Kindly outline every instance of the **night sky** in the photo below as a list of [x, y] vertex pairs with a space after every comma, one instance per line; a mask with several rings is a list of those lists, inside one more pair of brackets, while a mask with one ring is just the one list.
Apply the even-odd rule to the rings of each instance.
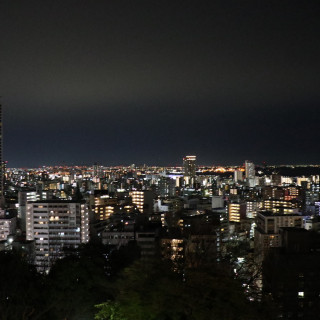
[[26, 1], [0, 0], [0, 91], [4, 122], [4, 157], [10, 167], [36, 167], [45, 165], [76, 164], [128, 165], [132, 163], [154, 165], [181, 165], [183, 155], [197, 154], [199, 164], [242, 164], [246, 158], [258, 164], [265, 160], [267, 164], [298, 163], [320, 163], [320, 90], [320, 1], [247, 1], [155, 0], [142, 1], [100, 0]]

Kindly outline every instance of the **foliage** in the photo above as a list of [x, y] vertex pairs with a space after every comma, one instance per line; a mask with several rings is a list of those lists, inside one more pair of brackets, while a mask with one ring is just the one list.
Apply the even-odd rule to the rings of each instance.
[[20, 319], [24, 320], [31, 319], [35, 319], [40, 313], [44, 300], [41, 294], [43, 287], [43, 278], [36, 272], [35, 268], [28, 264], [17, 255], [11, 252], [6, 252], [2, 251], [0, 254], [0, 307], [0, 320]]
[[95, 306], [100, 309], [98, 313], [95, 316], [95, 320], [106, 320], [104, 319], [111, 320], [126, 320], [126, 319], [121, 313], [120, 307], [119, 303], [115, 302], [114, 302], [110, 300], [102, 304]]
[[106, 273], [107, 265], [106, 255], [110, 249], [98, 244], [88, 244], [79, 249], [80, 250], [65, 258], [57, 261], [51, 270], [49, 275], [42, 275], [38, 273], [34, 267], [28, 264], [17, 255], [10, 252], [0, 252], [0, 279], [1, 283], [0, 290], [0, 320], [14, 320], [19, 319], [26, 320], [47, 319], [45, 320], [68, 319], [93, 319], [95, 311], [94, 305], [102, 302], [107, 298], [111, 297], [112, 286]]
[[169, 266], [158, 261], [156, 261], [152, 264], [147, 265], [137, 262], [130, 267], [125, 269], [118, 281], [116, 286], [117, 290], [114, 300], [98, 306], [99, 310], [96, 319], [103, 320], [112, 319], [111, 314], [115, 319], [138, 320], [204, 320], [213, 319], [217, 320], [246, 319], [264, 319], [255, 305], [247, 300], [239, 283], [226, 274], [219, 272], [213, 273], [207, 270], [187, 270], [183, 277], [171, 271]]
[[[248, 302], [243, 293], [243, 289], [239, 283], [218, 267], [188, 269], [179, 274], [171, 271], [171, 265], [159, 259], [151, 262], [136, 261], [128, 266], [136, 256], [136, 248], [133, 244], [127, 248], [111, 253], [109, 248], [100, 244], [90, 243], [72, 255], [58, 261], [47, 276], [38, 274], [35, 269], [13, 253], [0, 252], [0, 320], [13, 320], [17, 319], [28, 320], [84, 319], [109, 320], [215, 320], [247, 319], [268, 319], [268, 314], [259, 306]], [[112, 269], [112, 277], [108, 274]]]
[[228, 254], [231, 262], [235, 261], [238, 257], [243, 257], [247, 255], [250, 250], [250, 245], [249, 241], [239, 240], [229, 240], [226, 246], [226, 251]]
[[119, 271], [123, 270], [126, 266], [127, 267], [140, 257], [140, 250], [135, 241], [133, 241], [128, 243], [128, 245], [120, 247], [119, 250], [112, 250], [110, 253], [108, 260], [108, 272], [111, 277], [116, 277]]
[[89, 244], [82, 247], [78, 254], [69, 256], [56, 262], [46, 279], [47, 293], [47, 306], [51, 313], [46, 313], [47, 319], [70, 319], [93, 318], [95, 312], [94, 305], [102, 302], [106, 298], [111, 297], [112, 286], [107, 276], [107, 260], [108, 248], [97, 244]]

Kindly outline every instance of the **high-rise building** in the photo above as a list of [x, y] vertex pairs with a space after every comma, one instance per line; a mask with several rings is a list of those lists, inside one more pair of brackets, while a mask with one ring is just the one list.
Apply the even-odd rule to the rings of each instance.
[[40, 199], [40, 195], [34, 190], [24, 190], [18, 192], [18, 217], [20, 220], [20, 227], [23, 232], [27, 231], [26, 230], [26, 206], [28, 202], [37, 201], [41, 200]]
[[160, 177], [159, 184], [159, 192], [160, 196], [165, 197], [171, 197], [175, 196], [175, 194], [176, 180], [172, 179], [169, 177]]
[[2, 106], [0, 103], [0, 207], [2, 207], [4, 203], [3, 185], [3, 180], [4, 176], [3, 167], [2, 148], [3, 148], [2, 133]]
[[253, 179], [255, 176], [255, 167], [254, 163], [248, 160], [246, 160], [245, 163], [245, 178], [248, 179]]
[[194, 177], [196, 173], [196, 156], [185, 156], [183, 160], [184, 171], [184, 175], [187, 176]]
[[243, 172], [240, 170], [235, 170], [234, 173], [234, 180], [237, 184], [237, 182], [242, 182], [243, 180]]
[[53, 200], [51, 201], [40, 201], [32, 202], [27, 204], [26, 221], [26, 240], [35, 240], [35, 264], [39, 271], [45, 272], [49, 270], [55, 260], [64, 257], [64, 248], [76, 248], [82, 243], [87, 243], [89, 240], [89, 218], [88, 205], [73, 201], [65, 201]]
[[195, 183], [196, 169], [196, 156], [187, 156], [183, 158], [183, 162], [184, 172], [185, 183], [190, 186], [193, 187]]

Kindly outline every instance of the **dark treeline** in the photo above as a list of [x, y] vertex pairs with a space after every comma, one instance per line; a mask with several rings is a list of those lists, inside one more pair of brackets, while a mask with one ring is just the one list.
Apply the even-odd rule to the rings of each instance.
[[272, 308], [265, 303], [251, 303], [245, 297], [241, 285], [222, 267], [201, 268], [194, 270], [188, 269], [181, 273], [171, 271], [171, 265], [159, 259], [146, 263], [138, 259], [139, 251], [134, 243], [117, 251], [112, 251], [107, 247], [100, 244], [90, 243], [81, 248], [78, 252], [56, 262], [47, 276], [37, 273], [35, 268], [29, 265], [13, 252], [0, 252], [0, 320], [34, 320], [38, 319], [55, 320], [59, 319], [78, 320], [84, 319], [143, 320], [165, 320], [252, 319], [272, 319]]
[[256, 170], [261, 170], [263, 173], [263, 175], [267, 175], [276, 174], [283, 176], [295, 177], [304, 176], [320, 175], [320, 167], [306, 166], [277, 166], [273, 167], [257, 167]]
[[30, 265], [14, 252], [0, 252], [0, 320], [35, 319], [46, 319], [50, 320], [65, 319], [93, 319], [96, 312], [95, 305], [113, 297], [114, 283], [118, 272], [130, 264], [138, 257], [139, 253], [135, 245], [130, 245], [118, 251], [111, 251], [109, 247], [96, 243], [90, 243], [80, 248], [76, 253], [69, 253], [67, 257], [56, 262], [47, 276], [37, 272], [34, 266]]

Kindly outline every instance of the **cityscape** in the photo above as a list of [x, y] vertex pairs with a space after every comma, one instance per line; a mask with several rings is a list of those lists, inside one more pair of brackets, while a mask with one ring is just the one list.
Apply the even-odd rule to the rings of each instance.
[[320, 213], [319, 108], [320, 2], [315, 0], [225, 1], [135, 0], [44, 0], [14, 1], [0, 0], [0, 7], [0, 233], [0, 320], [271, 320], [275, 319], [308, 320], [320, 319]]
[[[109, 167], [96, 163], [89, 166], [51, 166], [36, 168], [10, 168], [2, 161], [0, 228], [1, 267], [8, 278], [13, 264], [26, 264], [33, 268], [33, 275], [22, 273], [31, 283], [22, 282], [29, 288], [36, 280], [35, 275], [51, 281], [66, 281], [67, 283], [50, 284], [56, 290], [74, 290], [75, 298], [81, 301], [89, 292], [78, 292], [78, 281], [85, 281], [89, 291], [91, 284], [100, 294], [94, 293], [88, 309], [87, 301], [75, 306], [69, 301], [59, 309], [59, 299], [51, 307], [45, 299], [41, 308], [10, 286], [5, 285], [0, 294], [8, 296], [0, 308], [8, 313], [7, 319], [57, 319], [62, 316], [68, 319], [98, 319], [137, 319], [139, 311], [143, 313], [142, 319], [151, 319], [152, 313], [158, 319], [165, 315], [171, 320], [176, 312], [179, 319], [213, 319], [217, 313], [221, 319], [234, 319], [234, 311], [238, 319], [269, 319], [273, 318], [316, 319], [318, 314], [320, 286], [318, 274], [320, 259], [320, 165], [257, 166], [249, 160], [238, 166], [200, 166], [195, 155], [185, 155], [179, 167], [138, 166], [134, 165]], [[166, 281], [175, 274], [174, 285], [187, 292], [189, 283], [200, 286], [193, 289], [201, 291], [204, 284], [193, 275], [204, 277], [211, 290], [219, 284], [219, 289], [226, 294], [237, 293], [239, 301], [220, 301], [221, 297], [208, 292], [192, 307], [181, 306], [180, 298], [169, 288], [161, 294], [176, 299], [177, 306], [171, 310], [159, 296], [156, 301], [128, 301], [120, 294], [121, 290], [131, 290], [125, 286], [116, 294], [110, 294], [110, 288], [101, 282], [111, 283], [127, 268], [132, 268], [131, 272], [150, 274], [150, 281], [155, 282], [153, 290], [160, 290], [154, 276]], [[102, 260], [91, 268], [99, 280], [78, 279], [89, 277], [81, 267], [84, 252]], [[144, 303], [159, 304], [155, 307], [145, 308]], [[202, 299], [209, 299], [210, 305], [202, 306]], [[155, 268], [164, 263], [160, 275]], [[137, 288], [128, 296], [142, 293]], [[228, 307], [228, 303], [236, 306], [232, 312]], [[34, 299], [41, 299], [32, 293]], [[13, 306], [16, 313], [10, 313]], [[74, 283], [73, 272], [77, 277]]]

